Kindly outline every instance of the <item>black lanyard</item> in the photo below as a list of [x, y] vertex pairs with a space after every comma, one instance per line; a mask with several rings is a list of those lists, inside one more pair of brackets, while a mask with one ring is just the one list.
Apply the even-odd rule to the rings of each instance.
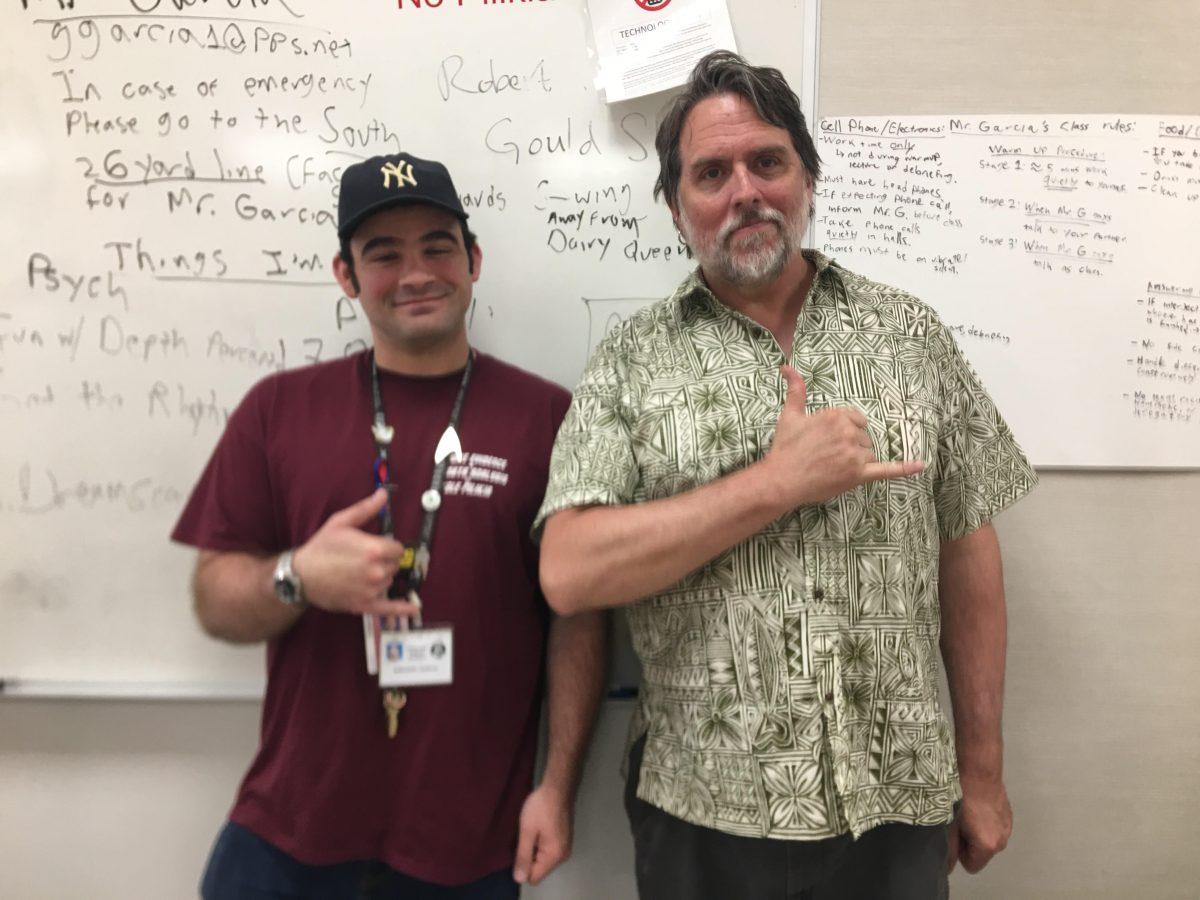
[[[442, 500], [442, 492], [447, 468], [452, 454], [448, 453], [434, 465], [430, 486], [420, 497], [424, 513], [412, 565], [408, 572], [408, 591], [412, 596], [417, 593], [427, 574], [435, 525]], [[381, 394], [377, 363], [373, 351], [371, 357], [371, 383], [374, 412], [372, 437], [377, 449], [374, 471], [376, 486], [391, 489], [388, 467], [388, 446], [394, 436], [394, 430], [387, 425]], [[470, 350], [446, 431], [456, 434], [473, 369], [474, 353]], [[391, 494], [380, 512], [381, 532], [398, 540], [391, 511]], [[394, 583], [388, 594], [390, 599], [406, 599], [397, 593]]]

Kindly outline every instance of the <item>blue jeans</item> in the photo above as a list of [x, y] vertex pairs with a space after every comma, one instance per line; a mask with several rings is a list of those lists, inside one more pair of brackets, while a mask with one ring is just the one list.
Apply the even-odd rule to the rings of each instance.
[[428, 883], [403, 874], [376, 860], [350, 862], [328, 865], [308, 865], [301, 863], [243, 827], [231, 822], [224, 827], [213, 848], [201, 884], [201, 897], [205, 900], [335, 900], [517, 900], [520, 887], [513, 881], [510, 869], [504, 869], [466, 885], [449, 887]]

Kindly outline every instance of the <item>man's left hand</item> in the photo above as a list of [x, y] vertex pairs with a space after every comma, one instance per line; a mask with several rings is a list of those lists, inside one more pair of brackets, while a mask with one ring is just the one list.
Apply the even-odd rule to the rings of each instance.
[[998, 779], [974, 779], [963, 776], [961, 780], [963, 793], [962, 803], [956, 820], [951, 824], [949, 833], [948, 870], [952, 871], [956, 863], [961, 861], [965, 870], [973, 875], [985, 867], [992, 857], [1004, 849], [1011, 834], [1013, 815], [1003, 782]]
[[519, 835], [513, 877], [518, 883], [537, 884], [570, 855], [572, 838], [571, 803], [565, 793], [543, 783], [531, 793], [523, 804], [519, 821]]

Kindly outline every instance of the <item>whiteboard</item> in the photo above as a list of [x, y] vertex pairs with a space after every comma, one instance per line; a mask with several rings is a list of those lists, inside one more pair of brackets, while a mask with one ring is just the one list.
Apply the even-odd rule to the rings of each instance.
[[[0, 228], [6, 250], [0, 310], [0, 677], [98, 683], [240, 683], [262, 678], [261, 648], [235, 650], [204, 638], [191, 620], [187, 584], [193, 551], [168, 544], [169, 530], [232, 410], [250, 385], [272, 371], [339, 356], [363, 345], [366, 324], [331, 279], [337, 182], [342, 166], [375, 153], [405, 150], [448, 163], [485, 255], [469, 323], [474, 345], [570, 387], [604, 330], [626, 313], [671, 291], [689, 267], [664, 206], [652, 202], [654, 125], [665, 95], [608, 106], [597, 96], [583, 0], [409, 0], [328, 4], [304, 0], [205, 3], [112, 0], [98, 7], [42, 2], [7, 6], [0, 16], [0, 184], [4, 199]], [[738, 47], [754, 61], [779, 66], [799, 92], [810, 95], [814, 34], [804, 28], [805, 5], [787, 0], [729, 0]]]
[[1200, 116], [1034, 114], [1010, 115], [826, 117], [818, 125], [818, 149], [824, 165], [814, 226], [818, 247], [852, 269], [915, 294], [936, 307], [988, 387], [1027, 454], [1037, 466], [1196, 467], [1200, 460]]

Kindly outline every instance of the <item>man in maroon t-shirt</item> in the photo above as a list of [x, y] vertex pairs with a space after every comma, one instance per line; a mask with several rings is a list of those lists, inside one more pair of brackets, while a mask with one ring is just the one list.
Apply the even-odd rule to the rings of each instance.
[[[605, 623], [595, 615], [556, 618], [546, 608], [537, 583], [537, 551], [529, 532], [546, 484], [550, 449], [570, 396], [557, 386], [469, 348], [464, 319], [483, 258], [444, 166], [403, 154], [356, 163], [342, 174], [335, 275], [346, 294], [363, 304], [375, 350], [269, 377], [254, 387], [235, 411], [172, 536], [200, 549], [194, 581], [196, 615], [210, 635], [234, 642], [267, 641], [268, 678], [259, 749], [209, 861], [201, 891], [205, 898], [258, 897], [513, 898], [523, 882], [537, 883], [570, 853], [572, 802], [602, 683]], [[531, 791], [543, 685], [548, 695], [549, 743], [543, 780]]]

